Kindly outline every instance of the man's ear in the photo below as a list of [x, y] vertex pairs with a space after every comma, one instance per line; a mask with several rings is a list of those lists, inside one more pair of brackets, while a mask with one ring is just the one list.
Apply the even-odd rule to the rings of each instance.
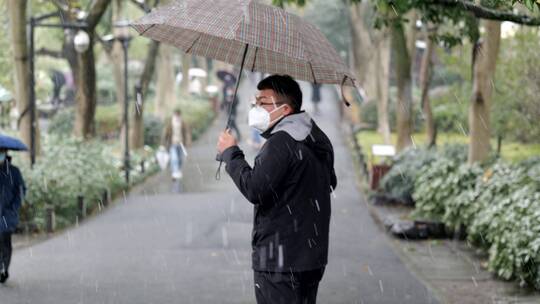
[[285, 116], [289, 115], [294, 113], [294, 110], [291, 105], [287, 104], [286, 105], [284, 113]]

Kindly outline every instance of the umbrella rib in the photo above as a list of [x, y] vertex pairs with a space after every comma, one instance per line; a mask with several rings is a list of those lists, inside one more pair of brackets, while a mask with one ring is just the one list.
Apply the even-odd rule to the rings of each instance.
[[256, 62], [257, 55], [258, 51], [258, 47], [256, 47], [255, 50], [253, 62], [251, 70], [251, 72], [254, 72], [254, 70]]
[[314, 84], [317, 84], [317, 82], [314, 71], [311, 61], [308, 61], [312, 75]]
[[188, 54], [189, 54], [191, 50], [198, 41], [201, 38], [202, 34], [198, 36], [193, 42], [189, 48], [185, 51], [187, 55]]
[[149, 30], [155, 26], [157, 24], [151, 24], [151, 25], [139, 34], [142, 36]]

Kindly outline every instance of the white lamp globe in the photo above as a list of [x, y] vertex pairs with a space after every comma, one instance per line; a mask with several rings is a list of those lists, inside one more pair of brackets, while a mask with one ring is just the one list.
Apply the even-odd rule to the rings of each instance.
[[75, 35], [74, 40], [74, 44], [75, 50], [79, 53], [83, 53], [88, 50], [90, 44], [90, 40], [89, 36], [85, 31], [81, 30]]

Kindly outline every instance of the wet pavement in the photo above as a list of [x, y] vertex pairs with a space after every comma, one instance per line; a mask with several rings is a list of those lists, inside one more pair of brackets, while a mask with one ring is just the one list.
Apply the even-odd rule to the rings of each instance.
[[[0, 288], [0, 304], [37, 303], [254, 303], [250, 243], [252, 216], [252, 206], [237, 191], [223, 169], [221, 180], [216, 181], [215, 144], [219, 130], [225, 125], [222, 116], [199, 141], [189, 148], [182, 181], [174, 183], [166, 171], [150, 179], [102, 213], [46, 241], [16, 250], [12, 265], [12, 276], [6, 286]], [[346, 140], [341, 132], [337, 96], [333, 87], [324, 87], [320, 115], [314, 115], [315, 120], [328, 135], [334, 145], [338, 186], [333, 197], [329, 264], [319, 290], [319, 303], [437, 303], [432, 293], [409, 269], [395, 253], [386, 235], [376, 225], [370, 216], [364, 197], [355, 184], [357, 180]], [[245, 138], [249, 137], [246, 123], [247, 101], [255, 92], [249, 87], [256, 87], [246, 79], [242, 88], [238, 122]], [[306, 109], [311, 112], [310, 86], [303, 85]], [[255, 153], [244, 141], [240, 145], [247, 153], [251, 161]]]

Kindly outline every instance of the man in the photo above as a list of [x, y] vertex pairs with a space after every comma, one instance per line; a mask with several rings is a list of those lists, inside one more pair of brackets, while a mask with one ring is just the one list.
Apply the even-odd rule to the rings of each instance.
[[173, 115], [165, 127], [162, 143], [169, 150], [170, 156], [171, 174], [173, 180], [182, 179], [182, 171], [181, 171], [183, 160], [183, 156], [185, 153], [185, 145], [190, 145], [191, 139], [191, 133], [188, 126], [184, 121], [181, 115], [181, 110], [177, 108], [174, 110]]
[[0, 283], [5, 283], [9, 276], [9, 267], [11, 259], [12, 251], [11, 235], [15, 230], [18, 224], [19, 218], [19, 209], [25, 193], [25, 185], [19, 169], [11, 164], [11, 159], [7, 154], [7, 150], [0, 149]]
[[252, 266], [254, 271], [255, 295], [258, 303], [316, 303], [318, 284], [322, 278], [327, 262], [330, 213], [330, 196], [337, 183], [333, 166], [334, 160], [332, 145], [327, 137], [307, 114], [301, 110], [302, 102], [302, 93], [297, 82], [289, 76], [273, 75], [262, 80], [257, 87], [259, 91], [254, 106], [249, 113], [249, 125], [261, 131], [266, 141], [256, 158], [252, 169], [247, 162], [234, 137], [227, 131], [220, 135], [217, 147], [226, 165], [226, 170], [242, 193], [254, 206], [254, 222], [252, 238]]

